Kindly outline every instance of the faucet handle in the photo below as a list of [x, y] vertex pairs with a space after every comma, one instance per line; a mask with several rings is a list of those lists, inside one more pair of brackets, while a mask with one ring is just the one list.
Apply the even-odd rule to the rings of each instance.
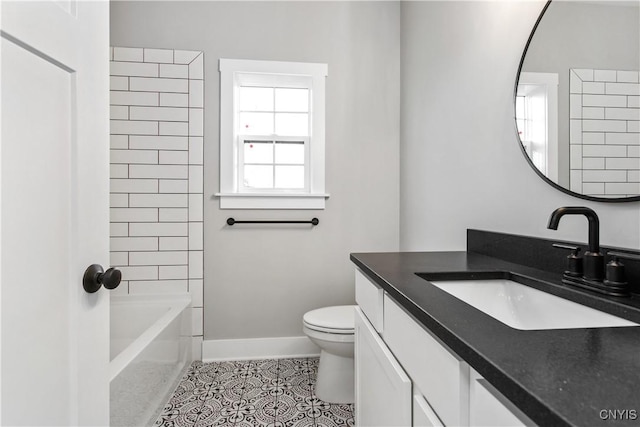
[[610, 251], [606, 254], [612, 257], [606, 266], [606, 276], [605, 285], [625, 285], [627, 284], [624, 264], [618, 260], [618, 258], [631, 260], [640, 261], [640, 256], [622, 252]]
[[626, 279], [625, 268], [624, 264], [618, 260], [618, 258], [640, 261], [640, 256], [622, 252], [610, 251], [606, 254], [612, 257], [606, 266], [606, 277], [604, 284], [608, 286], [621, 287], [626, 288], [628, 284]]
[[556, 248], [565, 249], [573, 251], [573, 253], [577, 255], [577, 254], [581, 249], [579, 246], [569, 245], [557, 243], [553, 243], [552, 246]]
[[567, 256], [566, 265], [566, 269], [564, 272], [564, 276], [575, 277], [581, 277], [583, 273], [583, 259], [579, 255], [581, 248], [577, 246], [555, 243], [551, 245], [556, 248], [571, 250], [571, 254]]

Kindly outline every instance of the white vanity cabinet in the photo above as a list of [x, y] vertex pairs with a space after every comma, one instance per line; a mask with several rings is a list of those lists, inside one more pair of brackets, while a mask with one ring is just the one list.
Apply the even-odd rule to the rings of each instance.
[[426, 401], [435, 412], [444, 425], [455, 426], [461, 426], [468, 425], [469, 366], [435, 337], [420, 325], [389, 297], [385, 297], [384, 304], [384, 341], [411, 378], [415, 388], [419, 389]]
[[412, 426], [417, 427], [443, 427], [444, 425], [440, 420], [435, 412], [428, 403], [422, 394], [418, 391], [413, 397], [413, 402], [412, 400], [413, 407], [412, 411], [413, 415]]
[[489, 427], [509, 427], [532, 426], [535, 424], [479, 374], [475, 370], [471, 369], [470, 374], [470, 398], [469, 403], [470, 425], [480, 427], [484, 426]]
[[360, 270], [356, 270], [356, 296], [355, 343], [356, 398], [355, 407], [355, 425], [364, 427], [377, 426], [509, 426], [534, 425], [531, 421], [466, 363], [435, 336], [421, 325]]
[[360, 426], [372, 427], [399, 426], [411, 426], [412, 419], [411, 406], [411, 381], [393, 356], [360, 309], [356, 307], [355, 324], [355, 357], [358, 362], [355, 366], [355, 373], [357, 389], [356, 394], [355, 412], [356, 424]]
[[358, 269], [356, 269], [355, 278], [355, 298], [358, 305], [374, 328], [378, 333], [382, 333], [383, 329], [383, 309], [384, 291], [370, 280], [367, 276]]

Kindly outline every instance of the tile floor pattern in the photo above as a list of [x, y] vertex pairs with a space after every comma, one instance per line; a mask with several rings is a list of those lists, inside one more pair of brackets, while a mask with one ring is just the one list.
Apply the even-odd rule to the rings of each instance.
[[205, 363], [196, 362], [192, 364], [156, 422], [155, 426], [170, 427], [195, 427], [218, 426], [250, 427], [257, 426], [284, 427], [288, 426], [313, 427], [354, 426], [353, 404], [330, 404], [322, 401], [315, 397], [313, 390], [318, 368], [318, 358], [297, 358], [295, 359], [274, 359], [247, 361], [236, 361]]

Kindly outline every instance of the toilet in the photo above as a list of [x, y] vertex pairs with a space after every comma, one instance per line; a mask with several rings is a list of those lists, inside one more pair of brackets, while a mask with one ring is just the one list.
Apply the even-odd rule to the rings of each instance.
[[307, 312], [303, 317], [303, 331], [314, 343], [320, 347], [321, 351], [315, 390], [316, 397], [328, 403], [354, 403], [354, 305], [325, 307]]

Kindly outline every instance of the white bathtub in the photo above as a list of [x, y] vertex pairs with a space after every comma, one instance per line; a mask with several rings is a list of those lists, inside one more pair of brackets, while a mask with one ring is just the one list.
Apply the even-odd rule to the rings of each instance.
[[152, 425], [175, 388], [183, 373], [192, 361], [190, 298], [188, 294], [170, 295], [144, 295], [112, 296], [110, 321], [111, 333], [110, 366], [110, 406], [111, 426], [143, 426]]

